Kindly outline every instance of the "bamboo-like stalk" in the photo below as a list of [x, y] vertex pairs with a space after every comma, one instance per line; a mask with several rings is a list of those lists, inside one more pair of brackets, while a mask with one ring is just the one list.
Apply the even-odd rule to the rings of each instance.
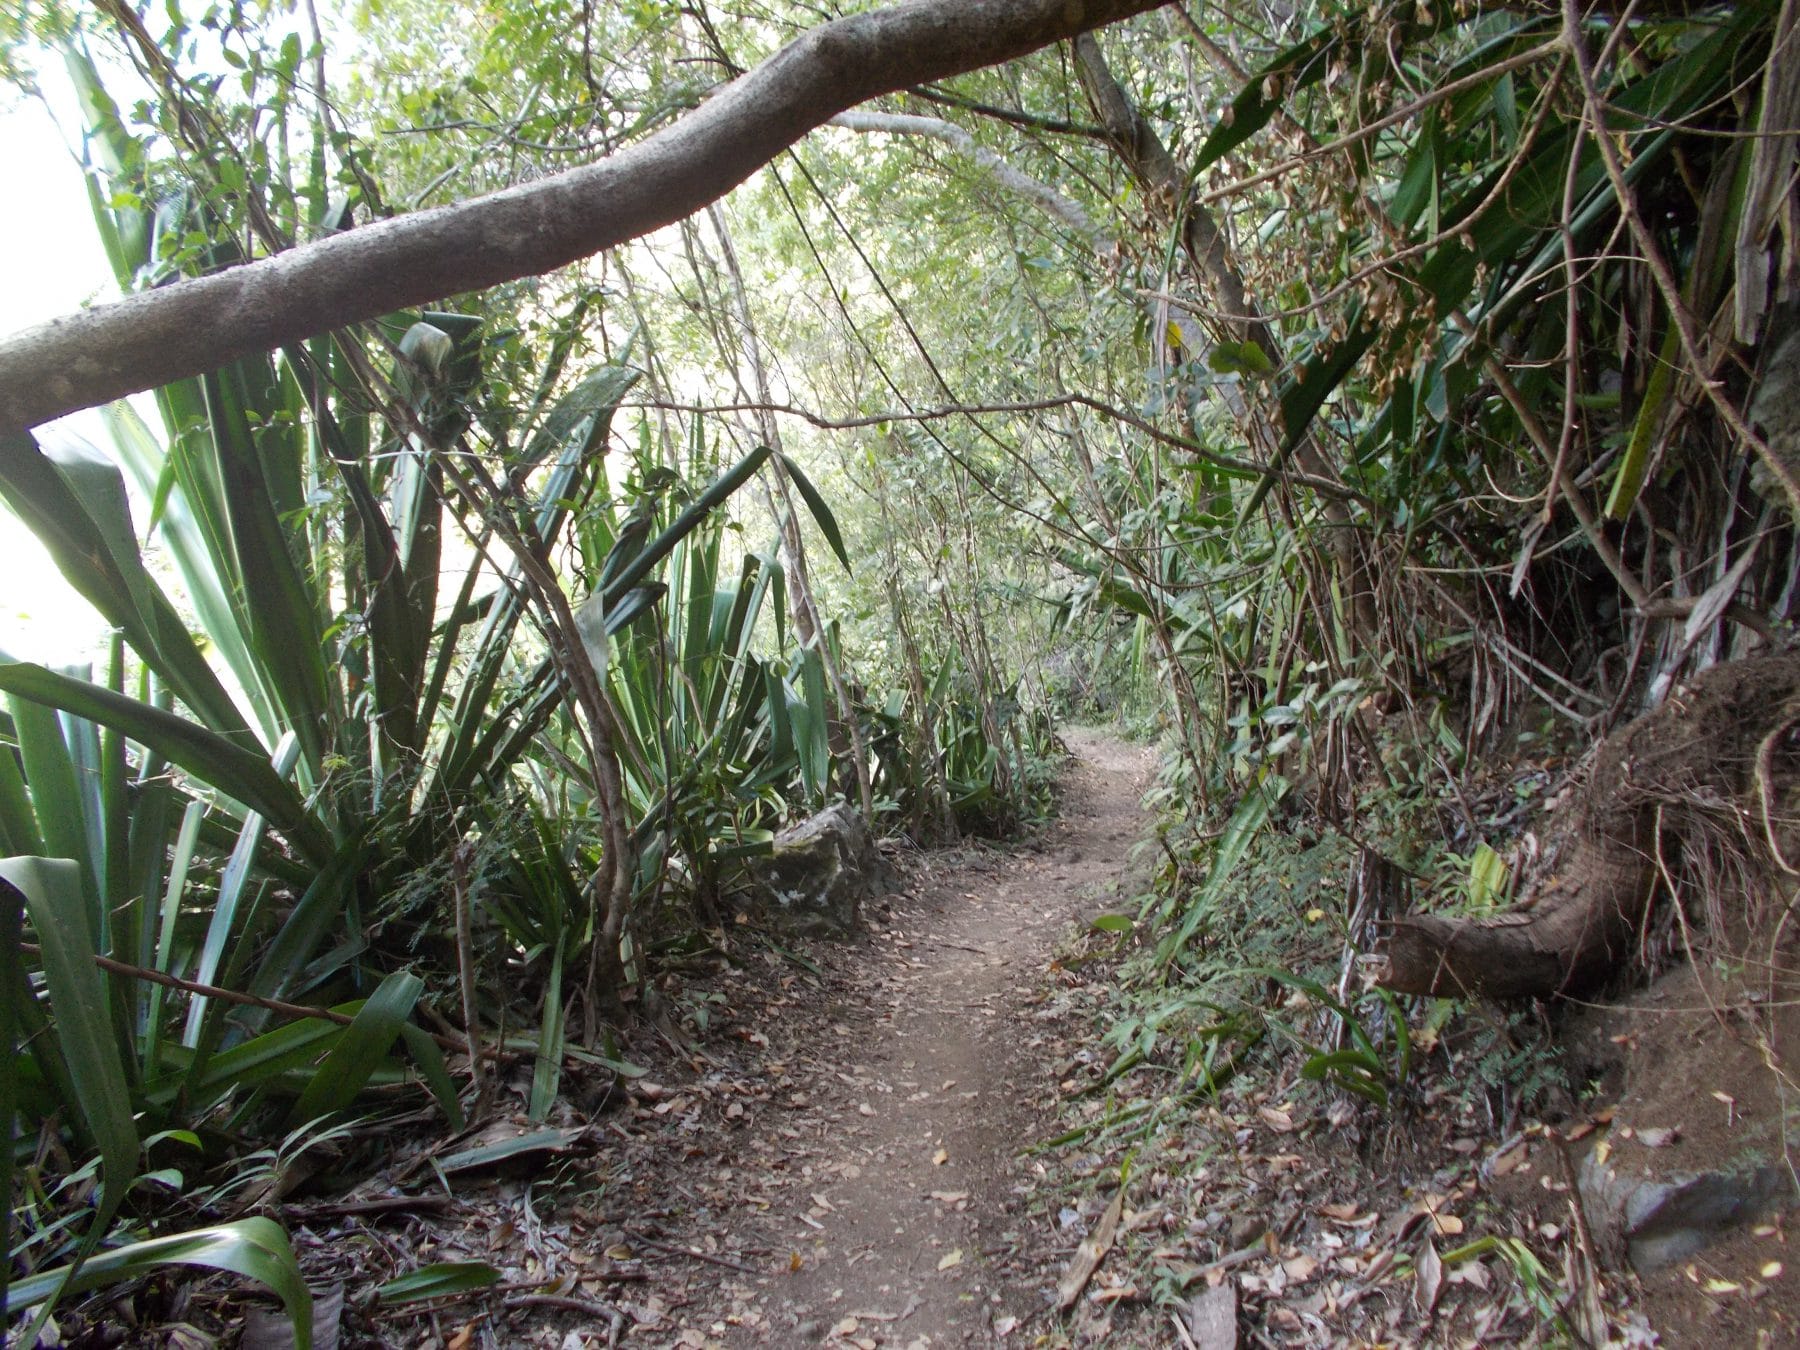
[[[839, 717], [849, 739], [851, 764], [863, 818], [873, 824], [874, 809], [866, 743], [839, 657], [826, 641], [811, 581], [797, 507], [783, 458], [779, 427], [771, 413], [756, 414], [764, 443], [777, 452], [769, 469], [775, 488], [763, 487], [773, 513], [779, 521], [787, 566], [789, 595], [802, 645], [814, 645], [834, 694]], [[740, 333], [739, 351], [749, 366], [757, 398], [765, 406], [773, 403], [762, 350], [742, 273], [723, 212], [716, 203], [707, 209], [732, 286], [732, 297]]]

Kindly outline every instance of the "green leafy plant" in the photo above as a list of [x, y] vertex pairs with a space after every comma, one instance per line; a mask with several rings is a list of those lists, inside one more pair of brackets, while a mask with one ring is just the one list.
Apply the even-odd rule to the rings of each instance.
[[[1334, 1017], [1348, 1044], [1336, 1049], [1307, 1047], [1304, 1039], [1292, 1027], [1284, 1027], [1285, 1033], [1310, 1051], [1301, 1066], [1301, 1075], [1308, 1080], [1329, 1083], [1385, 1109], [1395, 1091], [1407, 1085], [1413, 1071], [1413, 1040], [1405, 1013], [1396, 996], [1383, 989], [1373, 989], [1354, 1005], [1342, 1002], [1317, 981], [1284, 970], [1267, 968], [1251, 972], [1298, 991]], [[1381, 1014], [1378, 1031], [1359, 1011], [1372, 1002]]]
[[14, 1282], [8, 1291], [8, 1308], [21, 1309], [51, 1305], [57, 1300], [110, 1284], [148, 1275], [168, 1266], [199, 1266], [240, 1275], [263, 1284], [281, 1299], [293, 1330], [295, 1350], [310, 1350], [312, 1343], [312, 1300], [287, 1237], [279, 1225], [264, 1217], [256, 1217], [111, 1247], [72, 1266], [35, 1275]]

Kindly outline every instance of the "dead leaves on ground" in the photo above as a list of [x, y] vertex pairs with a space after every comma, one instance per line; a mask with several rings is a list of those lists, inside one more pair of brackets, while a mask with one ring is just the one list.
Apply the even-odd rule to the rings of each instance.
[[[1183, 1346], [1232, 1346], [1240, 1328], [1253, 1329], [1261, 1345], [1311, 1346], [1357, 1343], [1462, 1343], [1532, 1337], [1544, 1324], [1545, 1299], [1555, 1300], [1569, 1234], [1567, 1186], [1544, 1169], [1550, 1154], [1540, 1133], [1494, 1142], [1461, 1098], [1444, 1089], [1399, 1111], [1379, 1112], [1303, 1084], [1245, 1075], [1209, 1101], [1176, 1104], [1167, 1099], [1167, 1071], [1148, 1066], [1112, 1080], [1102, 1100], [1059, 1083], [1065, 1115], [1090, 1128], [1047, 1156], [1052, 1186], [1085, 1184], [1120, 1208], [1116, 1234], [1095, 1219], [1067, 1266], [1057, 1294], [1072, 1345], [1165, 1343], [1172, 1327]], [[1561, 1220], [1547, 1232], [1514, 1216], [1491, 1193], [1497, 1178], [1542, 1180], [1542, 1206]], [[1077, 1054], [1058, 1066], [1064, 1081], [1095, 1070]], [[1129, 1173], [1129, 1205], [1117, 1178]], [[1514, 1261], [1540, 1261], [1523, 1275]]]

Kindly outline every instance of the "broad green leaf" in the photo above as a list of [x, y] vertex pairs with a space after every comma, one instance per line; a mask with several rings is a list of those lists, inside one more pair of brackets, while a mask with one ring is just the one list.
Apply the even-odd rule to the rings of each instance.
[[1207, 878], [1184, 903], [1186, 911], [1180, 924], [1163, 939], [1158, 948], [1158, 963], [1165, 967], [1179, 955], [1200, 925], [1211, 915], [1218, 898], [1268, 817], [1270, 810], [1287, 789], [1285, 781], [1271, 776], [1251, 787], [1240, 800], [1216, 846]]
[[53, 460], [28, 435], [0, 435], [0, 494], [39, 538], [69, 584], [92, 603], [106, 621], [123, 631], [130, 645], [211, 728], [246, 750], [255, 742], [237, 709], [195, 645], [175, 609], [143, 567], [132, 529], [122, 481], [117, 467], [79, 449], [59, 449]]
[[693, 532], [711, 512], [740, 488], [774, 453], [767, 447], [756, 447], [730, 469], [721, 474], [686, 507], [667, 528], [646, 544], [607, 584], [608, 606], [618, 603], [618, 599], [648, 576], [653, 568], [662, 562], [679, 542]]
[[38, 942], [58, 1046], [76, 1095], [68, 1106], [79, 1113], [85, 1132], [99, 1150], [102, 1162], [102, 1191], [90, 1232], [103, 1234], [137, 1176], [139, 1137], [132, 1113], [130, 1089], [109, 1009], [106, 984], [94, 961], [96, 950], [78, 866], [68, 859], [0, 858], [0, 887], [13, 893], [10, 904], [23, 904]]
[[361, 835], [340, 845], [326, 865], [318, 871], [273, 937], [249, 985], [249, 992], [271, 999], [290, 998], [296, 980], [353, 901], [356, 883], [369, 859], [371, 844]]
[[329, 853], [328, 837], [290, 786], [277, 775], [263, 755], [244, 750], [232, 742], [178, 715], [88, 682], [61, 675], [34, 664], [0, 657], [0, 690], [105, 726], [112, 726], [236, 800], [264, 815], [309, 855], [321, 857]]
[[329, 709], [324, 643], [317, 601], [296, 558], [300, 537], [282, 526], [282, 516], [304, 505], [297, 485], [284, 481], [295, 471], [278, 448], [289, 431], [280, 423], [254, 427], [251, 418], [253, 396], [244, 363], [201, 377], [208, 411], [208, 427], [245, 603], [246, 633], [257, 671], [276, 704], [278, 725], [297, 736], [311, 779], [321, 776], [324, 726]]
[[95, 1254], [71, 1274], [67, 1269], [54, 1270], [16, 1281], [9, 1290], [10, 1308], [32, 1307], [55, 1294], [76, 1294], [125, 1280], [149, 1275], [169, 1265], [200, 1266], [241, 1275], [263, 1284], [281, 1299], [294, 1329], [296, 1350], [310, 1350], [312, 1339], [312, 1299], [285, 1233], [273, 1220], [258, 1216], [184, 1233], [134, 1243]]
[[[321, 1019], [309, 1019], [292, 1022], [210, 1056], [201, 1070], [189, 1080], [188, 1090], [196, 1100], [205, 1100], [218, 1093], [257, 1086], [290, 1072], [316, 1064], [326, 1049], [338, 1042], [346, 1028], [342, 1024]], [[361, 999], [334, 1007], [331, 1011], [352, 1017], [364, 1006]]]
[[1284, 387], [1280, 395], [1282, 413], [1283, 439], [1267, 470], [1239, 514], [1239, 528], [1253, 516], [1285, 468], [1295, 449], [1311, 434], [1311, 424], [1318, 411], [1351, 372], [1376, 339], [1377, 329], [1363, 321], [1359, 305], [1354, 311], [1347, 336], [1331, 348], [1314, 356]]
[[461, 1150], [436, 1160], [437, 1169], [446, 1174], [492, 1165], [524, 1153], [543, 1151], [560, 1152], [586, 1132], [580, 1127], [538, 1130], [494, 1143]]
[[546, 981], [532, 1084], [528, 1104], [528, 1118], [535, 1124], [542, 1122], [556, 1102], [562, 1069], [564, 1028], [564, 1001], [563, 997], [564, 943], [559, 941], [553, 945], [549, 975]]
[[42, 856], [46, 854], [35, 811], [12, 745], [0, 740], [0, 855]]
[[448, 1073], [441, 1048], [433, 1038], [421, 1028], [409, 1023], [402, 1026], [401, 1031], [411, 1058], [453, 1130], [460, 1131], [467, 1125], [455, 1085]]
[[837, 558], [848, 573], [853, 570], [837, 521], [822, 496], [807, 477], [789, 457], [781, 455], [778, 462], [800, 494]]
[[1240, 342], [1222, 342], [1214, 344], [1208, 351], [1206, 359], [1208, 367], [1215, 372], [1246, 374], [1262, 376], [1274, 373], [1276, 367], [1269, 355], [1258, 342], [1247, 340]]
[[1680, 350], [1679, 328], [1671, 321], [1655, 361], [1628, 441], [1620, 460], [1605, 507], [1607, 517], [1614, 520], [1627, 519], [1647, 477], [1655, 440], [1674, 389]]
[[100, 906], [97, 874], [84, 824], [86, 817], [77, 769], [60, 719], [52, 707], [12, 695], [7, 701], [17, 736], [24, 777], [42, 833], [44, 855], [71, 860], [78, 868], [91, 916]]
[[397, 971], [389, 975], [363, 1005], [326, 1057], [291, 1112], [290, 1119], [297, 1123], [315, 1120], [348, 1106], [387, 1056], [411, 1013], [423, 988], [423, 981], [409, 972]]
[[[236, 597], [235, 562], [214, 552], [223, 524], [211, 524], [215, 512], [210, 498], [196, 500], [189, 494], [203, 491], [204, 478], [186, 465], [193, 455], [184, 438], [171, 448], [151, 432], [128, 401], [101, 409], [116, 457], [133, 479], [141, 494], [155, 502], [154, 523], [160, 544], [175, 563], [196, 618], [250, 702], [269, 742], [279, 735], [250, 651], [242, 636], [242, 620]], [[248, 750], [260, 750], [261, 744], [221, 685], [218, 697], [202, 699], [163, 672], [165, 683], [211, 728]], [[175, 659], [189, 660], [181, 644], [193, 645], [172, 605], [157, 626], [165, 666]], [[205, 414], [196, 388], [188, 408], [179, 386], [156, 391], [167, 418], [189, 418], [185, 425], [197, 426]], [[195, 647], [195, 656], [211, 681], [218, 682]], [[197, 670], [188, 681], [189, 686], [203, 679]]]
[[[195, 982], [216, 985], [228, 942], [233, 942], [242, 936], [238, 915], [250, 880], [255, 855], [262, 841], [265, 821], [254, 811], [246, 816], [237, 842], [223, 872], [194, 975]], [[191, 1048], [199, 1047], [210, 1000], [201, 994], [191, 997], [182, 1043]], [[275, 774], [284, 780], [294, 767], [299, 751], [299, 738], [289, 732], [278, 746], [271, 765]]]
[[417, 1268], [382, 1284], [376, 1291], [378, 1300], [385, 1306], [394, 1306], [489, 1287], [500, 1282], [503, 1274], [495, 1267], [476, 1261], [437, 1263]]
[[581, 459], [586, 460], [600, 448], [608, 433], [619, 402], [639, 377], [638, 372], [620, 365], [608, 365], [584, 377], [557, 403], [527, 443], [524, 459], [526, 465], [539, 464], [559, 447], [573, 445]]
[[1281, 110], [1296, 91], [1323, 79], [1344, 37], [1336, 28], [1324, 29], [1285, 49], [1254, 74], [1231, 103], [1228, 114], [1212, 131], [1197, 155], [1193, 172], [1201, 172], [1259, 132]]
[[[170, 858], [166, 888], [158, 919], [152, 968], [165, 973], [169, 972], [182, 898], [186, 891], [205, 808], [200, 800], [189, 800]], [[149, 988], [145, 1027], [144, 1062], [149, 1065], [156, 1064], [163, 1031], [162, 1007], [166, 994], [165, 985], [154, 983]]]
[[[22, 892], [10, 882], [0, 881], [0, 1119], [4, 1119], [9, 1136], [16, 1130], [15, 1115], [19, 1107], [15, 1084], [20, 1048], [17, 1008], [28, 997], [25, 968], [20, 950], [25, 902]], [[14, 1251], [12, 1190], [15, 1148], [0, 1149], [0, 1195], [6, 1203], [0, 1207], [0, 1251]], [[13, 1263], [10, 1259], [0, 1262], [0, 1309], [11, 1309], [8, 1292]], [[4, 746], [0, 746], [0, 758], [10, 758]]]

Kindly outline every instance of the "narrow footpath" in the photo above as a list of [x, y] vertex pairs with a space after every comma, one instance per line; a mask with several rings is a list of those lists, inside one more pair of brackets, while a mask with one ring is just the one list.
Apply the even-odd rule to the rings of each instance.
[[[1060, 818], [1030, 845], [1008, 852], [974, 848], [915, 860], [904, 889], [867, 917], [869, 932], [858, 943], [767, 953], [769, 978], [752, 989], [715, 990], [712, 1005], [732, 1021], [691, 1059], [692, 1083], [641, 1081], [617, 1168], [585, 1217], [655, 1268], [638, 1303], [627, 1294], [630, 1340], [648, 1344], [934, 1346], [1028, 1342], [1042, 1328], [1052, 1290], [1079, 1237], [1055, 1197], [1037, 1191], [1045, 1170], [1021, 1151], [1054, 1131], [1057, 1087], [1083, 1032], [1060, 997], [1056, 947], [1074, 928], [1130, 900], [1132, 852], [1146, 825], [1140, 802], [1153, 764], [1148, 752], [1091, 732], [1064, 733], [1073, 752]], [[687, 1145], [670, 1147], [673, 1122]]]

